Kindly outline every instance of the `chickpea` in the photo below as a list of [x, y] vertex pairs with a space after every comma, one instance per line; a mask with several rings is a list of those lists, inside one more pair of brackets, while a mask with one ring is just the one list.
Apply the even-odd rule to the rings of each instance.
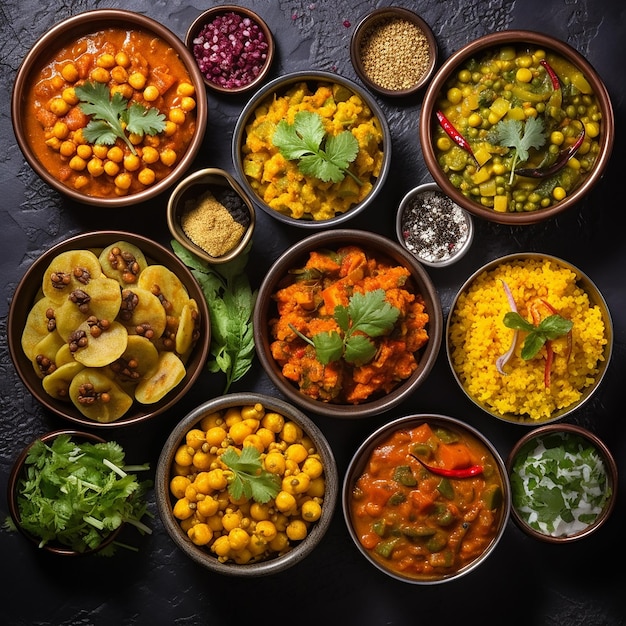
[[227, 534], [222, 536], [218, 537], [212, 545], [211, 550], [219, 557], [226, 558], [230, 553], [231, 549], [229, 540]]
[[73, 83], [78, 80], [79, 76], [78, 70], [74, 64], [75, 63], [66, 63], [61, 70], [61, 76], [68, 82]]
[[160, 159], [163, 164], [167, 166], [173, 166], [177, 159], [177, 155], [175, 151], [170, 148], [165, 148], [160, 154]]
[[263, 442], [257, 434], [253, 433], [245, 437], [244, 441], [242, 442], [243, 446], [252, 447], [258, 450], [259, 453], [262, 453], [265, 449]]
[[202, 546], [206, 545], [212, 540], [213, 536], [213, 532], [211, 528], [205, 523], [200, 523], [191, 527], [187, 533], [188, 536], [195, 545]]
[[250, 537], [246, 531], [247, 530], [237, 527], [229, 531], [228, 535], [228, 539], [231, 549], [237, 551], [245, 549], [250, 541]]
[[221, 446], [224, 440], [228, 434], [226, 430], [220, 426], [215, 426], [206, 431], [205, 435], [205, 439], [207, 443], [211, 446]]
[[[263, 503], [253, 502], [250, 506], [250, 515], [252, 519], [258, 522], [264, 520], [268, 520], [270, 515], [270, 509], [269, 504]], [[257, 526], [258, 529], [258, 523]]]
[[158, 90], [156, 86], [150, 85], [144, 89], [143, 93], [143, 97], [145, 101], [150, 102], [154, 102], [160, 95]]
[[185, 444], [180, 446], [177, 450], [174, 457], [175, 462], [180, 465], [185, 466], [191, 466], [193, 461], [193, 454], [194, 450]]
[[294, 422], [288, 421], [290, 422], [285, 422], [284, 426], [281, 432], [282, 439], [288, 443], [294, 443], [298, 441], [302, 436], [302, 429]]
[[254, 432], [253, 426], [250, 422], [250, 420], [243, 420], [233, 424], [229, 429], [228, 434], [229, 438], [236, 444], [242, 444], [245, 439]]
[[264, 462], [264, 466], [267, 471], [277, 475], [283, 475], [285, 471], [285, 459], [280, 452], [271, 452], [266, 455]]
[[314, 456], [308, 456], [304, 462], [302, 466], [302, 471], [306, 473], [311, 479], [315, 479], [323, 474], [323, 465], [319, 458], [317, 458]]
[[92, 149], [94, 156], [100, 159], [104, 159], [107, 158], [108, 149], [110, 149], [105, 145], [99, 144], [95, 144], [97, 145], [92, 146]]
[[261, 427], [256, 431], [256, 435], [259, 437], [262, 442], [265, 449], [269, 448], [269, 447], [275, 440], [275, 434], [268, 429]]
[[117, 146], [113, 146], [107, 150], [107, 158], [112, 161], [116, 163], [122, 163], [124, 156], [123, 150]]
[[193, 111], [196, 107], [196, 102], [194, 98], [190, 97], [183, 97], [180, 104], [180, 107], [183, 112], [188, 112]]
[[95, 67], [90, 73], [90, 79], [93, 81], [104, 84], [108, 83], [110, 79], [110, 72], [106, 69], [102, 67]]
[[270, 412], [265, 415], [261, 422], [261, 425], [271, 431], [277, 434], [281, 432], [283, 428], [285, 421], [282, 415], [274, 412]]
[[124, 157], [123, 161], [124, 167], [127, 171], [132, 172], [136, 171], [140, 167], [141, 163], [141, 159], [137, 155], [129, 154]]
[[173, 514], [176, 518], [180, 520], [184, 520], [190, 517], [194, 514], [194, 508], [190, 507], [191, 503], [184, 497], [177, 500], [173, 508]]
[[172, 108], [169, 112], [168, 119], [175, 124], [179, 126], [183, 125], [185, 121], [186, 117], [185, 112], [180, 108]]
[[297, 505], [296, 500], [293, 494], [283, 490], [279, 492], [275, 499], [276, 507], [280, 512], [286, 513], [291, 511], [295, 509]]
[[121, 84], [122, 83], [126, 83], [128, 79], [128, 73], [124, 67], [118, 66], [114, 66], [111, 71], [111, 79], [116, 82]]
[[273, 522], [269, 520], [262, 520], [257, 523], [255, 530], [256, 534], [264, 538], [265, 541], [270, 542], [275, 538], [278, 532]]
[[83, 175], [80, 175], [75, 178], [74, 183], [74, 188], [78, 190], [83, 188], [89, 184], [89, 178]]
[[305, 461], [308, 456], [308, 450], [300, 443], [293, 443], [286, 449], [285, 454], [286, 458], [294, 461], [299, 464]]
[[179, 84], [177, 88], [177, 94], [184, 96], [193, 96], [195, 93], [195, 89], [194, 85], [188, 82], [184, 81]]
[[242, 515], [238, 512], [230, 511], [231, 512], [226, 512], [222, 518], [222, 525], [225, 530], [229, 532], [233, 529], [240, 527]]
[[96, 60], [96, 66], [104, 68], [109, 69], [113, 68], [116, 64], [114, 55], [110, 53], [102, 53]]
[[286, 531], [287, 536], [290, 540], [295, 541], [301, 541], [306, 537], [308, 532], [307, 527], [304, 521], [299, 519], [296, 519], [288, 524]]
[[66, 87], [62, 92], [61, 97], [67, 104], [72, 106], [77, 104], [80, 101], [76, 95], [74, 87]]
[[70, 157], [74, 154], [76, 150], [76, 146], [73, 141], [63, 141], [61, 145], [59, 150], [61, 155], [66, 157]]
[[175, 134], [178, 128], [178, 125], [174, 122], [170, 120], [166, 120], [165, 128], [163, 132], [166, 137], [170, 137]]
[[58, 139], [66, 139], [69, 133], [69, 130], [67, 126], [64, 122], [56, 121], [53, 127], [53, 135]]
[[87, 165], [86, 161], [78, 155], [74, 155], [70, 160], [69, 165], [71, 169], [77, 171], [81, 171], [85, 169]]
[[113, 85], [110, 90], [112, 95], [119, 93], [123, 97], [130, 101], [134, 93], [132, 88], [128, 83], [121, 84]]
[[197, 512], [207, 518], [214, 516], [218, 512], [219, 508], [219, 502], [212, 497], [206, 497], [203, 499], [198, 501], [196, 506]]
[[283, 551], [288, 548], [289, 544], [289, 538], [285, 532], [277, 532], [276, 536], [270, 542], [270, 546], [272, 550], [279, 553]]
[[158, 151], [154, 148], [150, 146], [143, 146], [141, 153], [141, 158], [143, 162], [147, 164], [151, 164], [156, 163], [159, 159], [159, 155]]
[[143, 185], [146, 186], [153, 184], [156, 179], [156, 174], [152, 169], [148, 168], [144, 168], [139, 172], [138, 177], [139, 182]]
[[317, 497], [322, 498], [325, 493], [325, 480], [323, 476], [320, 476], [311, 480], [307, 494], [312, 497]]
[[134, 90], [140, 90], [144, 89], [147, 80], [145, 75], [139, 72], [132, 72], [128, 78], [128, 82]]
[[321, 515], [322, 509], [320, 505], [317, 501], [313, 500], [308, 500], [302, 504], [301, 511], [302, 518], [307, 522], [313, 522], [318, 520]]
[[92, 156], [92, 147], [88, 144], [82, 144], [78, 146], [77, 145], [76, 154], [84, 160], [89, 160]]
[[49, 110], [56, 116], [61, 117], [67, 114], [70, 109], [70, 105], [60, 97], [56, 97], [51, 99], [48, 105]]
[[185, 491], [190, 482], [189, 478], [185, 476], [174, 476], [170, 481], [169, 487], [172, 494], [175, 498], [179, 499], [184, 497]]

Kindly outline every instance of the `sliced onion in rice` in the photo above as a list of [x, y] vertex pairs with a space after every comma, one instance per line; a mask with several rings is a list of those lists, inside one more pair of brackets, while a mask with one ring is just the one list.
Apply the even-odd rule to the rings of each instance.
[[[496, 368], [501, 375], [508, 375], [504, 370], [504, 366], [507, 364], [514, 352], [519, 332], [520, 331], [514, 330], [511, 344], [508, 350], [496, 360]], [[500, 279], [507, 297], [511, 311], [517, 313], [517, 308], [510, 289], [504, 280]]]

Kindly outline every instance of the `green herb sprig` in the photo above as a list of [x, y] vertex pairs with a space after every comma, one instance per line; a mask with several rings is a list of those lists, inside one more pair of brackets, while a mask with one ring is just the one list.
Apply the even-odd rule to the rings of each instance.
[[210, 352], [212, 357], [206, 365], [213, 374], [220, 371], [226, 374], [226, 382], [222, 393], [227, 393], [233, 383], [240, 379], [250, 370], [255, 354], [255, 347], [253, 333], [252, 317], [257, 291], [252, 289], [245, 270], [248, 258], [247, 252], [227, 263], [222, 264], [218, 270], [184, 248], [173, 239], [171, 245], [174, 252], [191, 270], [201, 287], [210, 312], [211, 338]]
[[92, 118], [83, 130], [83, 135], [88, 142], [95, 144], [113, 145], [118, 137], [127, 144], [133, 154], [137, 154], [135, 147], [127, 136], [126, 131], [142, 137], [146, 134], [151, 135], [157, 134], [165, 129], [165, 116], [154, 107], [146, 107], [140, 103], [135, 102], [128, 106], [128, 101], [117, 91], [112, 97], [109, 89], [104, 83], [87, 82], [76, 87], [75, 92], [80, 101], [79, 107], [87, 116], [91, 114]]
[[221, 455], [221, 460], [232, 470], [232, 475], [229, 479], [228, 491], [235, 500], [245, 497], [261, 504], [266, 503], [280, 492], [280, 480], [278, 476], [269, 472], [263, 468], [260, 454], [258, 450], [251, 446], [243, 446], [240, 455], [231, 447]]
[[511, 329], [524, 331], [528, 333], [523, 344], [521, 354], [522, 359], [527, 360], [533, 359], [547, 340], [552, 340], [565, 335], [572, 329], [573, 322], [564, 318], [556, 313], [545, 318], [537, 325], [535, 325], [529, 322], [516, 312], [507, 312], [504, 317], [504, 325]]
[[523, 162], [528, 160], [530, 147], [538, 149], [545, 144], [546, 138], [544, 131], [544, 121], [540, 118], [529, 117], [523, 124], [520, 120], [507, 119], [499, 121], [493, 129], [493, 135], [497, 144], [511, 148], [515, 150], [512, 163], [509, 184], [512, 184], [515, 173], [515, 167], [518, 161]]
[[363, 183], [348, 168], [349, 164], [356, 159], [359, 149], [358, 141], [350, 131], [345, 130], [336, 135], [327, 134], [324, 128], [322, 117], [318, 113], [307, 111], [300, 111], [295, 115], [293, 125], [282, 119], [278, 124], [272, 139], [273, 143], [287, 160], [298, 160], [298, 166], [301, 172], [327, 182], [331, 181], [335, 183], [341, 182], [348, 173], [359, 185]]
[[383, 289], [378, 289], [364, 293], [355, 292], [351, 297], [348, 306], [339, 305], [335, 307], [333, 316], [342, 332], [332, 331], [319, 333], [310, 338], [302, 334], [291, 324], [290, 328], [299, 336], [315, 348], [317, 357], [323, 365], [343, 358], [346, 362], [356, 365], [361, 365], [367, 363], [375, 356], [377, 348], [371, 338], [386, 334], [393, 328], [401, 312], [398, 308], [391, 305], [385, 300], [385, 293]]

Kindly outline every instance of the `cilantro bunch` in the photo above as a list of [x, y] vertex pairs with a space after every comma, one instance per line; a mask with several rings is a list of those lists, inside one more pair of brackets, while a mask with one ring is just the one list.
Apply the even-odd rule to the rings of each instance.
[[[31, 447], [25, 460], [25, 476], [18, 481], [18, 508], [23, 529], [40, 539], [40, 547], [54, 540], [78, 552], [97, 549], [106, 538], [124, 523], [133, 524], [142, 534], [152, 532], [141, 520], [147, 510], [145, 495], [151, 481], [140, 482], [129, 471], [150, 469], [148, 465], [124, 466], [124, 450], [116, 442], [94, 443], [72, 441], [70, 434], [59, 434], [50, 445], [38, 439]], [[113, 544], [100, 553], [110, 556], [116, 548]]]
[[544, 131], [544, 121], [540, 118], [529, 117], [523, 124], [521, 120], [508, 119], [499, 121], [493, 129], [494, 143], [514, 149], [514, 152], [509, 183], [512, 184], [515, 173], [515, 167], [518, 161], [523, 162], [529, 158], [529, 151], [531, 147], [537, 149], [545, 145], [546, 137]]
[[228, 489], [231, 496], [236, 500], [244, 497], [248, 500], [252, 499], [256, 502], [263, 504], [276, 497], [280, 490], [280, 477], [264, 469], [259, 451], [254, 446], [243, 446], [240, 455], [232, 448], [228, 448], [220, 457], [222, 461], [231, 471]]
[[335, 331], [317, 333], [312, 339], [305, 336], [291, 325], [291, 329], [309, 344], [315, 347], [317, 358], [323, 365], [343, 358], [346, 362], [356, 365], [362, 365], [370, 361], [376, 355], [377, 347], [371, 338], [382, 336], [392, 330], [401, 312], [398, 308], [391, 305], [385, 300], [385, 293], [382, 288], [365, 293], [355, 292], [350, 298], [348, 306], [339, 305], [335, 307], [333, 316], [342, 333]]
[[301, 172], [326, 182], [338, 183], [344, 179], [346, 174], [350, 175], [360, 186], [362, 182], [348, 169], [349, 164], [355, 160], [359, 150], [358, 141], [350, 131], [346, 130], [336, 135], [327, 134], [324, 127], [322, 118], [318, 113], [307, 111], [299, 111], [295, 115], [293, 124], [289, 124], [286, 120], [281, 120], [278, 124], [272, 139], [274, 145], [287, 160], [298, 160], [298, 166]]
[[157, 134], [165, 129], [165, 116], [154, 107], [146, 107], [140, 103], [135, 102], [128, 106], [128, 101], [118, 91], [111, 97], [109, 88], [104, 84], [96, 82], [88, 82], [76, 87], [75, 92], [80, 101], [79, 108], [87, 115], [92, 115], [91, 119], [83, 131], [84, 139], [93, 144], [113, 145], [118, 137], [125, 142], [133, 154], [137, 154], [136, 149], [127, 136], [125, 131], [142, 137], [146, 134], [151, 135]]

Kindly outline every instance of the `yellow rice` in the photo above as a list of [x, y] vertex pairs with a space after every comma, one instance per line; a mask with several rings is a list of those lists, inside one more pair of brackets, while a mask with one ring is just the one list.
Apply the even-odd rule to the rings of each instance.
[[[452, 366], [467, 393], [479, 403], [498, 415], [512, 414], [542, 420], [578, 401], [587, 387], [594, 384], [602, 361], [607, 338], [601, 309], [589, 301], [588, 294], [578, 286], [575, 273], [551, 260], [513, 260], [481, 273], [459, 297], [450, 318], [449, 337]], [[571, 354], [567, 359], [567, 340], [565, 336], [552, 341], [554, 355], [549, 388], [544, 384], [545, 345], [532, 360], [523, 361], [521, 351], [527, 333], [520, 331], [514, 353], [504, 369], [506, 376], [501, 375], [496, 368], [496, 360], [509, 349], [515, 332], [503, 324], [504, 314], [511, 310], [502, 282], [509, 286], [520, 315], [532, 323], [529, 305], [536, 297], [545, 300], [562, 316], [573, 321]]]

